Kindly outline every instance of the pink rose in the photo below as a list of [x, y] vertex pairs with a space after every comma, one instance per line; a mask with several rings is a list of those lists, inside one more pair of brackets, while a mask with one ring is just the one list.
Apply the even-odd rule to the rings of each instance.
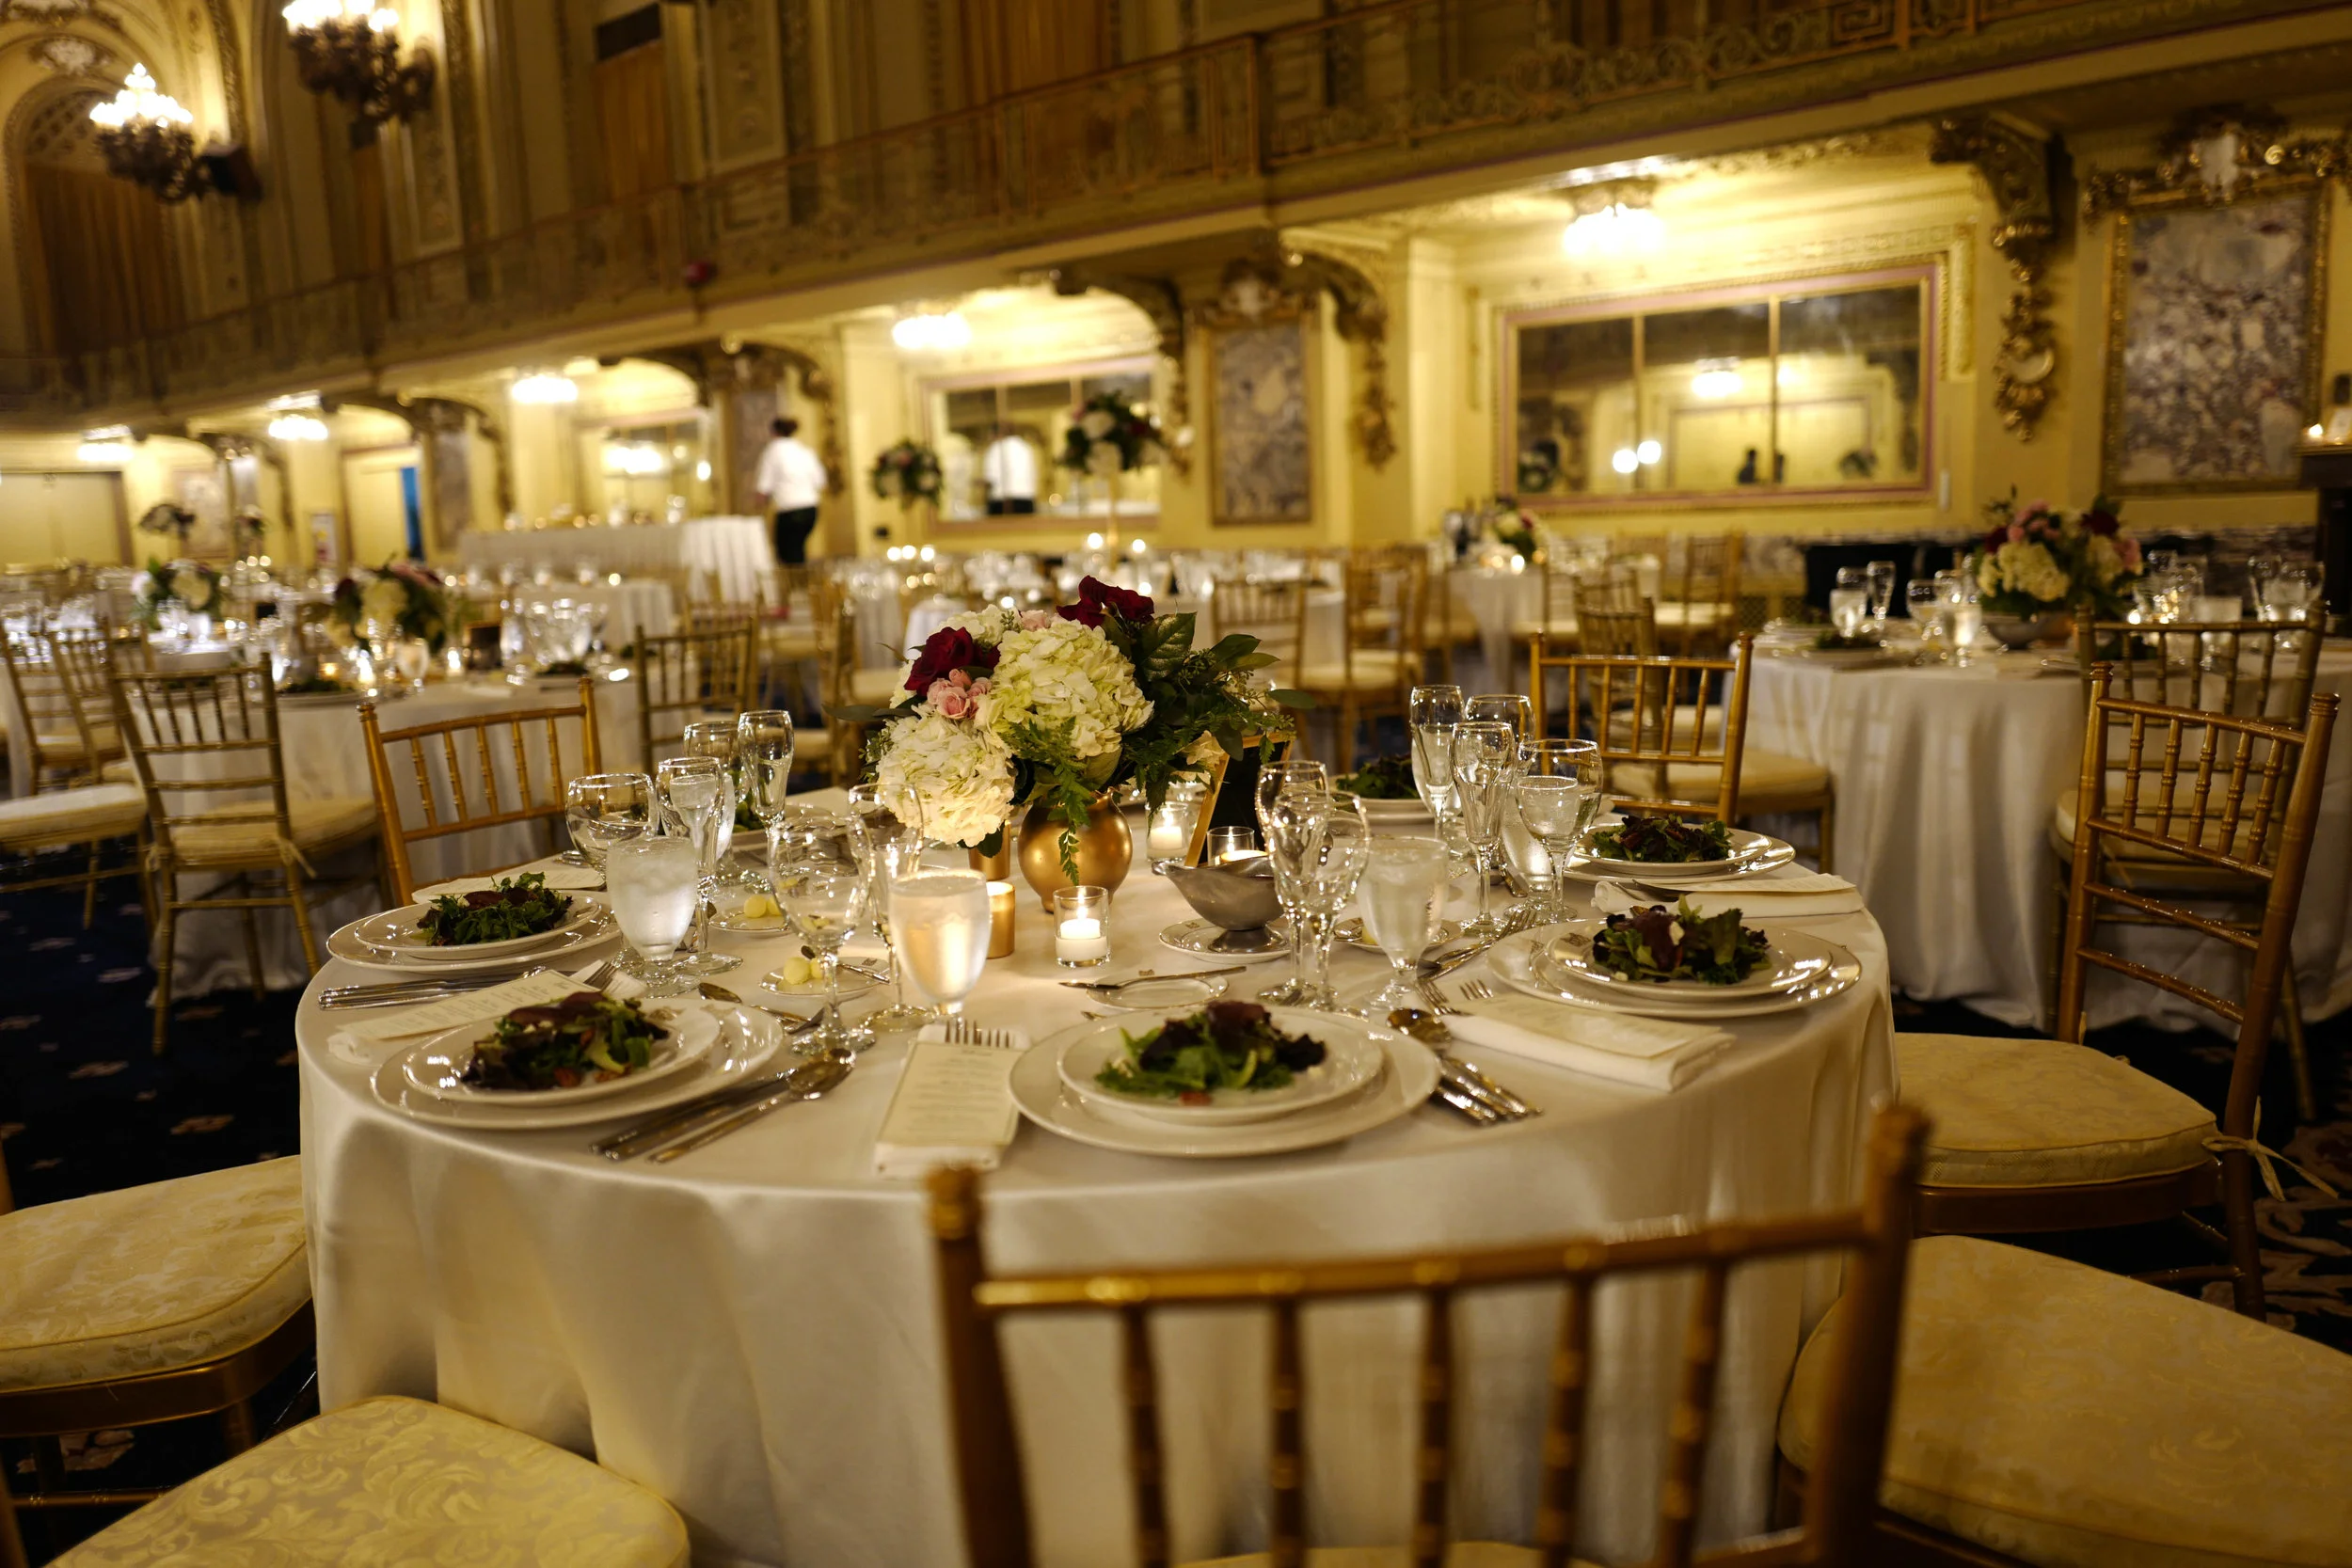
[[993, 688], [993, 682], [990, 677], [982, 676], [972, 681], [967, 694], [975, 700], [989, 693]]
[[2141, 569], [2142, 560], [2140, 543], [2135, 538], [2125, 537], [2120, 540], [2119, 553], [2126, 569], [2136, 572]]
[[971, 684], [972, 678], [967, 670], [959, 669], [950, 673], [947, 678], [954, 686], [960, 689], [968, 688]]
[[2025, 528], [2021, 525], [2012, 524], [2008, 531], [2008, 538], [2010, 543], [2021, 543], [2025, 540], [2026, 532]]
[[934, 712], [950, 720], [961, 720], [969, 716], [973, 705], [968, 690], [945, 678], [932, 682], [926, 695]]
[[1049, 610], [1040, 610], [1025, 612], [1021, 617], [1020, 624], [1025, 630], [1037, 630], [1052, 625], [1057, 618], [1055, 612]]

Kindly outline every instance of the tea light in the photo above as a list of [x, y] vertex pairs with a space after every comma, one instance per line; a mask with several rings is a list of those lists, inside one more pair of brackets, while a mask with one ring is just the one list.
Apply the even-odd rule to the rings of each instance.
[[1206, 800], [1206, 785], [1195, 780], [1171, 780], [1160, 805], [1151, 813], [1147, 836], [1147, 855], [1155, 873], [1165, 876], [1168, 866], [1184, 864], [1189, 860], [1196, 830]]
[[1012, 884], [1006, 880], [992, 880], [986, 883], [991, 913], [991, 936], [987, 955], [991, 958], [1009, 957], [1015, 951], [1015, 892]]
[[1209, 830], [1204, 859], [1209, 864], [1221, 864], [1260, 855], [1255, 830], [1245, 827], [1221, 827]]
[[1056, 927], [1056, 959], [1062, 967], [1081, 968], [1097, 966], [1108, 960], [1109, 951], [1106, 927], [1109, 900], [1108, 890], [1098, 886], [1086, 885], [1057, 891], [1053, 896], [1053, 911]]

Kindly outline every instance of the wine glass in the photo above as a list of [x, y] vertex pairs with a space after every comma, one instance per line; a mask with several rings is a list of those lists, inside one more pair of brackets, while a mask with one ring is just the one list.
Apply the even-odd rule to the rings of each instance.
[[[735, 800], [733, 781], [725, 765], [714, 758], [687, 756], [665, 759], [657, 766], [656, 782], [667, 834], [690, 840], [697, 853], [703, 896], [707, 899], [714, 889], [722, 827], [731, 827]], [[698, 909], [694, 931], [679, 968], [685, 973], [704, 977], [732, 970], [742, 961], [737, 955], [709, 952], [705, 944], [707, 927]]]
[[914, 875], [892, 879], [887, 917], [898, 960], [912, 974], [917, 989], [939, 1004], [936, 1017], [955, 1017], [978, 981], [986, 962], [992, 922], [985, 878], [969, 869], [917, 869]]
[[878, 1030], [916, 1029], [935, 1016], [931, 1009], [907, 1002], [905, 963], [887, 922], [894, 882], [911, 879], [920, 864], [924, 847], [920, 821], [907, 821], [882, 802], [878, 787], [862, 784], [850, 792], [855, 849], [868, 890], [868, 915], [891, 954], [896, 1001], [866, 1018], [867, 1025]]
[[1262, 1002], [1283, 1004], [1296, 1001], [1300, 994], [1298, 931], [1299, 921], [1295, 882], [1286, 875], [1282, 860], [1274, 856], [1266, 827], [1270, 806], [1278, 798], [1292, 792], [1327, 796], [1330, 791], [1329, 772], [1326, 765], [1314, 760], [1281, 760], [1263, 766], [1256, 781], [1255, 802], [1261, 828], [1261, 842], [1265, 845], [1274, 872], [1277, 899], [1289, 921], [1293, 939], [1294, 971], [1291, 977], [1258, 993]]
[[1946, 605], [1942, 584], [1934, 580], [1915, 578], [1906, 586], [1907, 615], [1918, 629], [1922, 662], [1932, 662], [1941, 657], [1946, 619]]
[[1457, 685], [1415, 686], [1408, 694], [1408, 721], [1412, 743], [1412, 770], [1417, 789], [1441, 829], [1453, 810], [1452, 744], [1454, 734], [1464, 717], [1464, 694]]
[[1371, 840], [1358, 797], [1347, 792], [1283, 789], [1269, 802], [1264, 817], [1268, 852], [1275, 862], [1278, 884], [1287, 876], [1296, 898], [1295, 947], [1298, 955], [1297, 1005], [1324, 1010], [1338, 1010], [1327, 974], [1329, 953], [1340, 912], [1355, 900]]
[[864, 876], [853, 866], [834, 861], [806, 860], [771, 868], [770, 883], [788, 923], [814, 954], [827, 992], [818, 1025], [800, 1040], [798, 1049], [812, 1055], [832, 1048], [855, 1053], [873, 1042], [871, 1028], [850, 1026], [839, 1014], [838, 959], [843, 943], [859, 925], [866, 891]]
[[1464, 705], [1463, 722], [1501, 722], [1511, 726], [1515, 739], [1529, 733], [1533, 727], [1534, 713], [1532, 701], [1527, 695], [1516, 693], [1486, 693], [1469, 697]]
[[[733, 794], [739, 800], [742, 792], [735, 765], [738, 720], [731, 719], [691, 722], [684, 726], [682, 736], [683, 755], [718, 761], [726, 767]], [[723, 861], [731, 850], [735, 823], [735, 812], [731, 806], [720, 827], [715, 859]]]
[[1391, 837], [1375, 840], [1362, 868], [1359, 898], [1365, 929], [1391, 962], [1391, 974], [1386, 985], [1361, 1006], [1362, 1015], [1378, 1022], [1397, 1008], [1426, 1008], [1427, 1002], [1417, 986], [1419, 959], [1440, 930], [1452, 861], [1445, 845], [1435, 837]]
[[1884, 560], [1870, 561], [1866, 567], [1869, 617], [1883, 633], [1890, 613], [1899, 569], [1896, 562]]
[[1465, 836], [1469, 842], [1478, 878], [1478, 911], [1463, 929], [1466, 936], [1489, 940], [1507, 933], [1508, 923], [1489, 911], [1491, 874], [1495, 869], [1502, 825], [1502, 814], [1519, 768], [1518, 735], [1509, 723], [1497, 721], [1466, 721], [1455, 734], [1454, 769]]
[[693, 845], [685, 838], [643, 836], [612, 843], [606, 851], [607, 895], [622, 934], [633, 952], [619, 966], [645, 983], [648, 997], [674, 995], [689, 990], [692, 984], [677, 956], [700, 910], [699, 858]]
[[1937, 580], [1945, 594], [1948, 627], [1954, 664], [1965, 667], [1971, 662], [1970, 654], [1982, 625], [1981, 591], [1973, 575], [1963, 571], [1938, 574]]
[[1537, 899], [1539, 920], [1547, 922], [1569, 918], [1565, 895], [1565, 867], [1577, 857], [1581, 841], [1599, 809], [1602, 761], [1597, 742], [1549, 738], [1526, 743], [1521, 750], [1525, 770], [1515, 783], [1515, 800], [1523, 825], [1544, 851], [1549, 866], [1549, 889]]
[[1871, 592], [1867, 568], [1849, 566], [1838, 569], [1829, 597], [1829, 610], [1833, 626], [1838, 636], [1847, 639], [1855, 637], [1869, 613]]
[[795, 738], [792, 718], [787, 710], [745, 711], [737, 721], [734, 751], [739, 786], [749, 808], [765, 828], [772, 830], [787, 815], [788, 790], [794, 759]]
[[587, 864], [603, 869], [612, 845], [647, 836], [658, 828], [654, 782], [644, 773], [617, 772], [584, 775], [571, 780], [566, 786], [566, 825], [571, 840]]
[[2276, 623], [2321, 622], [2325, 619], [2324, 603], [2325, 576], [2323, 567], [2315, 562], [2293, 562], [2280, 564], [2268, 581], [2262, 619]]

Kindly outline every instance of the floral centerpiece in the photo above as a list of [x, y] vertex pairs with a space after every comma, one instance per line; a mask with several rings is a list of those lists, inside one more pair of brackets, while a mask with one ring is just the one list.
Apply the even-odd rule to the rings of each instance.
[[437, 656], [457, 629], [451, 600], [440, 578], [421, 562], [394, 559], [378, 571], [362, 571], [339, 581], [326, 619], [331, 632], [346, 643], [366, 639], [370, 623], [393, 627], [401, 638], [424, 641]]
[[2071, 611], [2097, 617], [2120, 617], [2130, 606], [2132, 582], [2142, 570], [2140, 545], [2122, 532], [2117, 506], [2102, 495], [2081, 513], [2071, 514], [2038, 500], [2020, 505], [2013, 493], [1987, 505], [1988, 531], [1963, 563], [1978, 584], [1988, 627], [2005, 641], [2030, 641], [2046, 631], [2058, 615]]
[[1075, 605], [1021, 612], [993, 606], [956, 616], [930, 636], [903, 676], [904, 697], [889, 708], [846, 715], [881, 721], [869, 752], [882, 798], [934, 840], [996, 853], [1015, 810], [1028, 806], [1033, 828], [1057, 822], [1060, 870], [1077, 881], [1077, 839], [1105, 809], [1109, 792], [1132, 782], [1156, 808], [1174, 776], [1206, 774], [1219, 752], [1239, 756], [1248, 736], [1289, 734], [1302, 695], [1264, 688], [1254, 673], [1276, 661], [1250, 636], [1232, 633], [1210, 648], [1196, 648], [1193, 614], [1158, 615], [1150, 597], [1087, 578]]
[[168, 499], [155, 503], [140, 515], [136, 526], [141, 531], [170, 536], [176, 540], [179, 547], [183, 551], [199, 520], [197, 514]]
[[220, 577], [215, 569], [200, 562], [184, 562], [167, 565], [151, 558], [144, 574], [135, 582], [134, 594], [136, 604], [135, 619], [152, 631], [159, 626], [163, 609], [174, 603], [191, 614], [210, 614], [219, 603]]
[[1057, 460], [1062, 467], [1101, 479], [1159, 463], [1167, 453], [1158, 425], [1139, 406], [1130, 404], [1115, 393], [1104, 391], [1090, 396], [1075, 410]]
[[910, 439], [901, 439], [878, 455], [868, 476], [872, 490], [878, 498], [898, 500], [903, 509], [917, 501], [937, 505], [945, 492], [941, 463], [932, 449]]

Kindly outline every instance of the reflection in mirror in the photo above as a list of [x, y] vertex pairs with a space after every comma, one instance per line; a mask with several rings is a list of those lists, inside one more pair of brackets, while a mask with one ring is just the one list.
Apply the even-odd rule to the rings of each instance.
[[1634, 323], [1629, 318], [1555, 323], [1523, 329], [1518, 335], [1517, 494], [1527, 496], [1622, 494], [1635, 488], [1635, 475], [1611, 466], [1611, 454], [1640, 443], [1633, 426]]
[[1921, 293], [1915, 285], [1788, 298], [1781, 302], [1781, 356], [1778, 368], [1781, 443], [1788, 460], [1787, 483], [1810, 487], [1917, 482], [1921, 474], [1920, 404], [1922, 355]]
[[1777, 482], [1778, 471], [1771, 456], [1772, 419], [1770, 304], [1758, 301], [1645, 316], [1641, 406], [1642, 432], [1662, 446], [1661, 462], [1644, 466], [1645, 488], [1682, 491], [1721, 489]]
[[682, 418], [643, 422], [617, 422], [580, 432], [582, 484], [592, 513], [611, 518], [617, 510], [632, 521], [660, 521], [675, 511], [682, 516], [707, 515], [719, 510], [701, 418]]
[[[1073, 414], [1083, 400], [1105, 389], [1152, 409], [1151, 360], [1128, 358], [1071, 367], [1027, 368], [931, 380], [924, 388], [931, 438], [940, 455], [944, 485], [942, 521], [982, 521], [992, 516], [1036, 515], [1068, 516], [1106, 514], [1109, 501], [1100, 480], [1080, 484], [1057, 464]], [[1121, 475], [1118, 501], [1122, 516], [1157, 512], [1157, 470], [1149, 468]]]

